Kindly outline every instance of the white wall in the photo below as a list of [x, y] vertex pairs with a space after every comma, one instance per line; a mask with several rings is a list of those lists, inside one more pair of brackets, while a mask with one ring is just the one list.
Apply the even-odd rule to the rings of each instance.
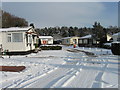
[[0, 44], [2, 44], [2, 32], [0, 32]]
[[75, 44], [74, 41], [75, 38], [76, 40], [76, 44], [78, 44], [78, 41], [79, 37], [72, 37], [70, 41], [70, 44]]
[[76, 40], [76, 44], [78, 44], [78, 41], [79, 37], [72, 37], [70, 38], [62, 39], [62, 44], [65, 44], [70, 45], [75, 44], [74, 41], [75, 38]]
[[118, 36], [116, 35], [114, 36], [113, 37], [113, 42], [117, 41]]
[[40, 38], [41, 42], [42, 45], [44, 40], [47, 41], [47, 44], [53, 44], [53, 38], [45, 38], [47, 39], [43, 38]]
[[[25, 41], [23, 37], [23, 41], [24, 42], [8, 42], [7, 39], [7, 33], [5, 32], [2, 33], [2, 37], [3, 43], [2, 41], [3, 50], [16, 51], [26, 51], [25, 44], [25, 43], [24, 40]], [[24, 36], [24, 33], [23, 34]]]
[[120, 43], [120, 31], [119, 33], [112, 36], [113, 38], [113, 42], [119, 41]]
[[53, 44], [53, 38], [49, 39], [48, 40], [48, 44]]

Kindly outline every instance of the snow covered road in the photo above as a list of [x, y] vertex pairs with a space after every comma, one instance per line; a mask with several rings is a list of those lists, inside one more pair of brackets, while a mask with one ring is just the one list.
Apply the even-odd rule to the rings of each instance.
[[[12, 56], [10, 59], [6, 57], [4, 59], [0, 59], [2, 63], [0, 63], [0, 64], [5, 65], [24, 65], [28, 68], [22, 72], [18, 73], [8, 72], [2, 72], [2, 80], [0, 81], [1, 87], [2, 88], [109, 88], [117, 88], [118, 86], [118, 75], [120, 75], [118, 72], [118, 64], [120, 64], [118, 61], [118, 56], [115, 56], [109, 53], [112, 53], [108, 50], [102, 50], [103, 52], [98, 53], [100, 49], [88, 48], [84, 48], [84, 50], [90, 52], [95, 53], [96, 57], [86, 55], [85, 53], [81, 52], [74, 52], [74, 50], [70, 47], [63, 47], [63, 50], [59, 51], [43, 51], [36, 54], [27, 55], [27, 57], [25, 56]], [[73, 50], [73, 51], [73, 52], [66, 51], [68, 50], [66, 49]], [[83, 50], [83, 48], [76, 48], [79, 50]]]

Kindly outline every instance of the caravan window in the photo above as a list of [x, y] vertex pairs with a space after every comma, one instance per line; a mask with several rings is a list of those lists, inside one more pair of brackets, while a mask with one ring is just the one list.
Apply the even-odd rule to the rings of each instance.
[[117, 38], [117, 41], [120, 41], [120, 38]]
[[7, 41], [10, 42], [11, 42], [11, 34], [7, 34]]
[[82, 44], [82, 40], [79, 40], [79, 44]]
[[23, 33], [12, 33], [12, 41], [15, 42], [23, 42]]
[[85, 44], [89, 43], [88, 42], [87, 38], [86, 40], [85, 38], [83, 42], [85, 43], [83, 44]]

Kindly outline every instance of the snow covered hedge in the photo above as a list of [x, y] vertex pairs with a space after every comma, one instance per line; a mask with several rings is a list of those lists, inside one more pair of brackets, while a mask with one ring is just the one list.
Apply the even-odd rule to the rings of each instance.
[[40, 48], [43, 50], [61, 50], [62, 48], [62, 46], [41, 46]]
[[104, 43], [102, 47], [107, 49], [111, 49], [111, 43]]
[[113, 42], [112, 45], [111, 50], [114, 55], [120, 55], [120, 42]]

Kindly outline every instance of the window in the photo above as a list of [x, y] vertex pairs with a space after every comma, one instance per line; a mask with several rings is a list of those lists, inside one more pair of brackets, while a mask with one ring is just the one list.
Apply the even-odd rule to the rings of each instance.
[[68, 43], [69, 42], [68, 38], [66, 42]]
[[79, 43], [82, 44], [82, 40], [79, 40]]
[[21, 33], [12, 33], [12, 41], [15, 42], [23, 42], [23, 34]]
[[84, 41], [84, 44], [87, 44], [88, 42], [86, 38]]
[[96, 40], [93, 39], [93, 44], [96, 44]]
[[7, 41], [10, 42], [11, 42], [11, 34], [7, 34]]
[[120, 41], [120, 38], [117, 38], [117, 41]]

